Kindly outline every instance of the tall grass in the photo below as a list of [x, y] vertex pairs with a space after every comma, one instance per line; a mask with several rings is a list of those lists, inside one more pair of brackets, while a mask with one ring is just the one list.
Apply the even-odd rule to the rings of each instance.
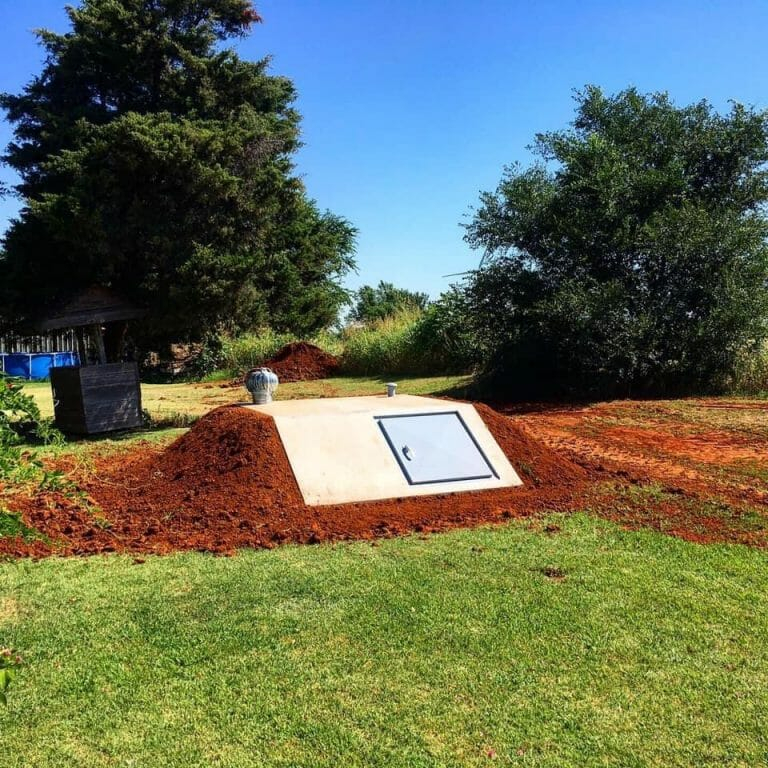
[[461, 333], [433, 310], [406, 309], [394, 315], [365, 324], [351, 325], [336, 333], [329, 331], [322, 332], [309, 339], [301, 339], [291, 334], [276, 332], [270, 329], [223, 340], [220, 365], [227, 375], [238, 376], [270, 359], [286, 344], [300, 340], [307, 341], [340, 358], [342, 372], [350, 375], [429, 374], [466, 373], [473, 365], [465, 348], [467, 344]]
[[[409, 311], [365, 325], [350, 326], [339, 334], [324, 332], [306, 340], [341, 358], [343, 372], [360, 375], [399, 373], [418, 373], [423, 371], [424, 367], [416, 342], [416, 329], [421, 317], [421, 311]], [[286, 344], [300, 340], [296, 336], [265, 329], [259, 332], [223, 340], [222, 363], [223, 368], [235, 375], [260, 365], [273, 356]]]
[[270, 359], [286, 344], [301, 340], [307, 341], [340, 358], [342, 373], [355, 375], [464, 373], [471, 367], [466, 354], [458, 350], [445, 336], [455, 337], [459, 335], [443, 327], [434, 312], [408, 309], [391, 316], [368, 323], [348, 326], [339, 333], [328, 331], [322, 332], [309, 339], [300, 339], [292, 334], [276, 332], [270, 329], [223, 340], [220, 366], [229, 375], [238, 376]]
[[454, 326], [446, 323], [433, 306], [425, 310], [404, 310], [397, 314], [365, 325], [348, 327], [342, 334], [344, 349], [342, 357], [342, 371], [358, 375], [387, 374], [414, 374], [427, 375], [469, 372], [475, 361], [465, 348], [466, 340]]
[[419, 352], [414, 342], [416, 329], [422, 313], [417, 310], [404, 310], [396, 315], [377, 320], [364, 325], [350, 326], [343, 331], [342, 338], [343, 343], [342, 368], [347, 373], [359, 375], [402, 373], [422, 373], [422, 364]]
[[247, 334], [234, 338], [227, 338], [223, 339], [222, 356], [222, 363], [225, 368], [234, 371], [239, 371], [248, 369], [258, 366], [271, 357], [284, 345], [296, 339], [293, 335], [278, 333], [270, 329], [265, 329], [259, 332]]

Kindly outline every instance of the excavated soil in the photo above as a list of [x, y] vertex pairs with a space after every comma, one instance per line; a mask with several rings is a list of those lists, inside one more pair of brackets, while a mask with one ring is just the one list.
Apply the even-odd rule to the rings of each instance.
[[338, 358], [312, 344], [305, 342], [294, 342], [285, 345], [270, 359], [262, 364], [275, 372], [281, 382], [291, 382], [317, 380], [333, 376], [338, 372], [339, 366]]
[[619, 401], [583, 407], [538, 405], [501, 407], [515, 423], [524, 423], [528, 432], [553, 450], [615, 479], [605, 484], [593, 510], [632, 529], [651, 528], [692, 541], [703, 543], [729, 542], [759, 547], [768, 547], [768, 405], [763, 401], [690, 400], [674, 401]]
[[479, 404], [479, 412], [499, 444], [520, 472], [526, 487], [316, 507], [305, 506], [272, 418], [250, 409], [224, 407], [211, 412], [166, 450], [140, 449], [118, 459], [102, 459], [83, 487], [99, 511], [58, 495], [32, 499], [23, 512], [26, 524], [44, 534], [51, 542], [0, 539], [0, 551], [15, 555], [78, 554], [118, 551], [161, 553], [189, 549], [228, 553], [242, 547], [271, 547], [284, 542], [312, 543], [329, 540], [368, 539], [415, 531], [429, 532], [528, 515], [547, 510], [568, 510], [585, 500], [591, 477], [588, 470], [551, 450], [508, 419]]
[[768, 412], [763, 401], [620, 401], [589, 406], [520, 405], [476, 408], [524, 482], [524, 487], [319, 507], [305, 506], [272, 419], [251, 409], [224, 407], [211, 412], [165, 450], [145, 444], [95, 460], [95, 466], [77, 467], [72, 457], [59, 459], [49, 467], [65, 470], [81, 491], [62, 490], [10, 495], [5, 505], [22, 516], [23, 523], [43, 535], [43, 539], [0, 538], [0, 555], [41, 557], [50, 554], [87, 554], [103, 552], [163, 553], [187, 548], [228, 554], [241, 547], [272, 547], [283, 542], [311, 543], [347, 539], [370, 539], [410, 532], [430, 532], [557, 511], [588, 510], [630, 528], [651, 528], [699, 543], [725, 542], [768, 547]]

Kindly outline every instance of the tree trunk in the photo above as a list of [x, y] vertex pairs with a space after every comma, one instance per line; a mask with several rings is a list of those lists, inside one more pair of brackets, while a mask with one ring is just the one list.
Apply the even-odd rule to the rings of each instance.
[[98, 362], [100, 364], [106, 364], [107, 361], [103, 333], [100, 325], [94, 325], [90, 327], [90, 334], [96, 350]]
[[127, 328], [127, 322], [115, 322], [107, 325], [104, 332], [104, 339], [106, 358], [108, 362], [122, 362]]

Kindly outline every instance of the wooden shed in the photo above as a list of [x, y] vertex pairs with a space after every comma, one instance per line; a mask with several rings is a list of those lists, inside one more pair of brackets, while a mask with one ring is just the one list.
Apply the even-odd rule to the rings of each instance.
[[62, 329], [73, 329], [76, 334], [80, 365], [52, 368], [50, 374], [56, 426], [64, 432], [87, 435], [138, 427], [142, 425], [141, 394], [137, 362], [124, 360], [124, 346], [127, 323], [144, 315], [144, 311], [117, 297], [105, 288], [95, 287], [84, 291], [56, 309], [49, 317], [35, 324], [38, 331], [45, 333]]

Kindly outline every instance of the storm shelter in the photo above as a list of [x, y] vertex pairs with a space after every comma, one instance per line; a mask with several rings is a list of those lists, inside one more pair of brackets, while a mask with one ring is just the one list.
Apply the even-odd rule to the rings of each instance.
[[248, 406], [273, 417], [292, 469], [306, 505], [319, 505], [489, 489], [522, 485], [520, 479], [472, 404], [405, 395], [393, 397], [382, 396], [276, 401], [269, 404]]

